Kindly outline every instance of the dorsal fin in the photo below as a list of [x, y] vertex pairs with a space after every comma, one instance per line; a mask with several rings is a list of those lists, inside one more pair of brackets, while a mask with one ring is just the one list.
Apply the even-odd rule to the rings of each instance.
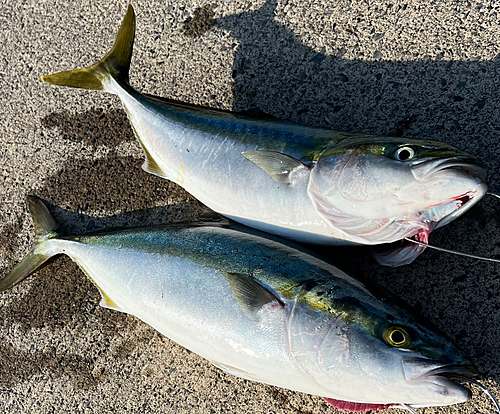
[[227, 273], [226, 275], [228, 280], [229, 286], [233, 292], [238, 302], [244, 313], [252, 319], [256, 319], [258, 311], [265, 305], [272, 302], [276, 302], [280, 307], [284, 306], [280, 299], [276, 297], [273, 293], [253, 279], [251, 276], [235, 273]]

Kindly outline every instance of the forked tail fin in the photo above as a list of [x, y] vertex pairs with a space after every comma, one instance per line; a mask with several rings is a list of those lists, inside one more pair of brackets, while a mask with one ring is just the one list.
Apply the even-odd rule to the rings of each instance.
[[51, 84], [79, 88], [97, 90], [104, 90], [106, 80], [112, 77], [120, 84], [128, 84], [129, 80], [129, 71], [132, 54], [135, 31], [135, 14], [132, 6], [129, 5], [128, 10], [122, 23], [112, 49], [103, 59], [91, 66], [84, 68], [60, 72], [46, 76], [42, 76], [42, 80]]
[[42, 200], [34, 196], [28, 196], [28, 205], [34, 224], [36, 233], [34, 245], [26, 256], [4, 279], [0, 281], [0, 292], [9, 289], [24, 279], [43, 265], [51, 256], [44, 253], [43, 244], [50, 239], [57, 237], [58, 224], [48, 210]]

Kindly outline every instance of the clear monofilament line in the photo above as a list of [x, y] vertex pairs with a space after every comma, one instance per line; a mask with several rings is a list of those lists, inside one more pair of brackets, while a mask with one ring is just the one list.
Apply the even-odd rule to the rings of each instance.
[[411, 407], [406, 404], [402, 403], [400, 405], [392, 407], [395, 408], [403, 409], [407, 411], [408, 411], [413, 414], [417, 414]]
[[405, 238], [404, 240], [420, 245], [420, 246], [436, 250], [443, 252], [457, 255], [475, 259], [480, 260], [492, 262], [496, 263], [500, 263], [500, 259], [489, 258], [475, 255], [456, 251], [451, 250], [423, 243], [409, 238]]
[[490, 399], [493, 403], [498, 413], [500, 414], [500, 405], [496, 398], [493, 395], [490, 390], [480, 383], [468, 377], [457, 374], [452, 375], [453, 378], [461, 379], [469, 382], [479, 387]]
[[490, 195], [500, 199], [500, 195], [494, 193], [488, 192], [487, 191], [486, 195]]

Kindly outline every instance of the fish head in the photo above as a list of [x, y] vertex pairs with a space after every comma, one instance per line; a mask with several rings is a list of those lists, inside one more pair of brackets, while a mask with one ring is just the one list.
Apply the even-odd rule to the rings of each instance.
[[477, 374], [477, 370], [464, 354], [454, 346], [450, 340], [436, 330], [417, 322], [410, 313], [381, 304], [357, 301], [351, 299], [336, 301], [339, 312], [337, 316], [330, 315], [322, 309], [315, 309], [308, 304], [296, 305], [289, 322], [289, 343], [292, 356], [302, 369], [321, 391], [316, 393], [328, 398], [371, 404], [408, 404], [416, 407], [439, 406], [461, 403], [471, 399], [471, 391], [452, 380], [454, 374], [471, 377]]
[[411, 236], [426, 243], [428, 234], [433, 230], [450, 222], [472, 207], [485, 195], [487, 188], [485, 183], [487, 168], [481, 160], [445, 143], [397, 138], [356, 137], [344, 139], [337, 144], [328, 147], [315, 159], [308, 186], [308, 193], [317, 212], [333, 227], [347, 234], [349, 240], [363, 244], [373, 244], [391, 243]]

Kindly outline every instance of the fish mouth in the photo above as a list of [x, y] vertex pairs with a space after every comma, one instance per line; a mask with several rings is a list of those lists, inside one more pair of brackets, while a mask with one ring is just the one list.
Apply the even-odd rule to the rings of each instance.
[[475, 377], [479, 375], [479, 372], [473, 364], [469, 362], [460, 363], [442, 362], [420, 358], [409, 358], [404, 360], [403, 361], [403, 368], [405, 377], [408, 382], [417, 381], [428, 380], [435, 377], [452, 378], [457, 375], [469, 378]]
[[422, 213], [422, 218], [425, 218], [428, 223], [433, 223], [432, 230], [443, 226], [449, 223], [459, 216], [463, 214], [479, 201], [486, 193], [487, 187], [484, 182], [487, 175], [487, 166], [481, 161], [475, 157], [467, 156], [456, 156], [449, 158], [423, 161], [412, 166], [412, 173], [417, 179], [425, 181], [437, 173], [446, 170], [453, 170], [469, 176], [473, 180], [474, 184], [471, 183], [471, 189], [466, 192], [450, 198], [444, 202], [437, 205], [433, 205], [426, 208]]
[[437, 172], [449, 169], [457, 170], [465, 173], [483, 182], [486, 180], [488, 168], [482, 161], [475, 157], [469, 156], [454, 156], [454, 157], [434, 159], [430, 159], [416, 160], [411, 166], [411, 170], [416, 179], [421, 180], [425, 180]]
[[[428, 360], [421, 358], [414, 358], [403, 361], [403, 369], [405, 378], [409, 382], [419, 382], [423, 381], [431, 383], [437, 386], [440, 394], [444, 396], [452, 394], [460, 396], [465, 401], [471, 398], [472, 394], [470, 390], [462, 385], [454, 381], [457, 377], [473, 378], [479, 375], [477, 368], [473, 364], [468, 362], [462, 363], [452, 363], [448, 362], [442, 363], [436, 361]], [[411, 405], [418, 408], [418, 405]]]

